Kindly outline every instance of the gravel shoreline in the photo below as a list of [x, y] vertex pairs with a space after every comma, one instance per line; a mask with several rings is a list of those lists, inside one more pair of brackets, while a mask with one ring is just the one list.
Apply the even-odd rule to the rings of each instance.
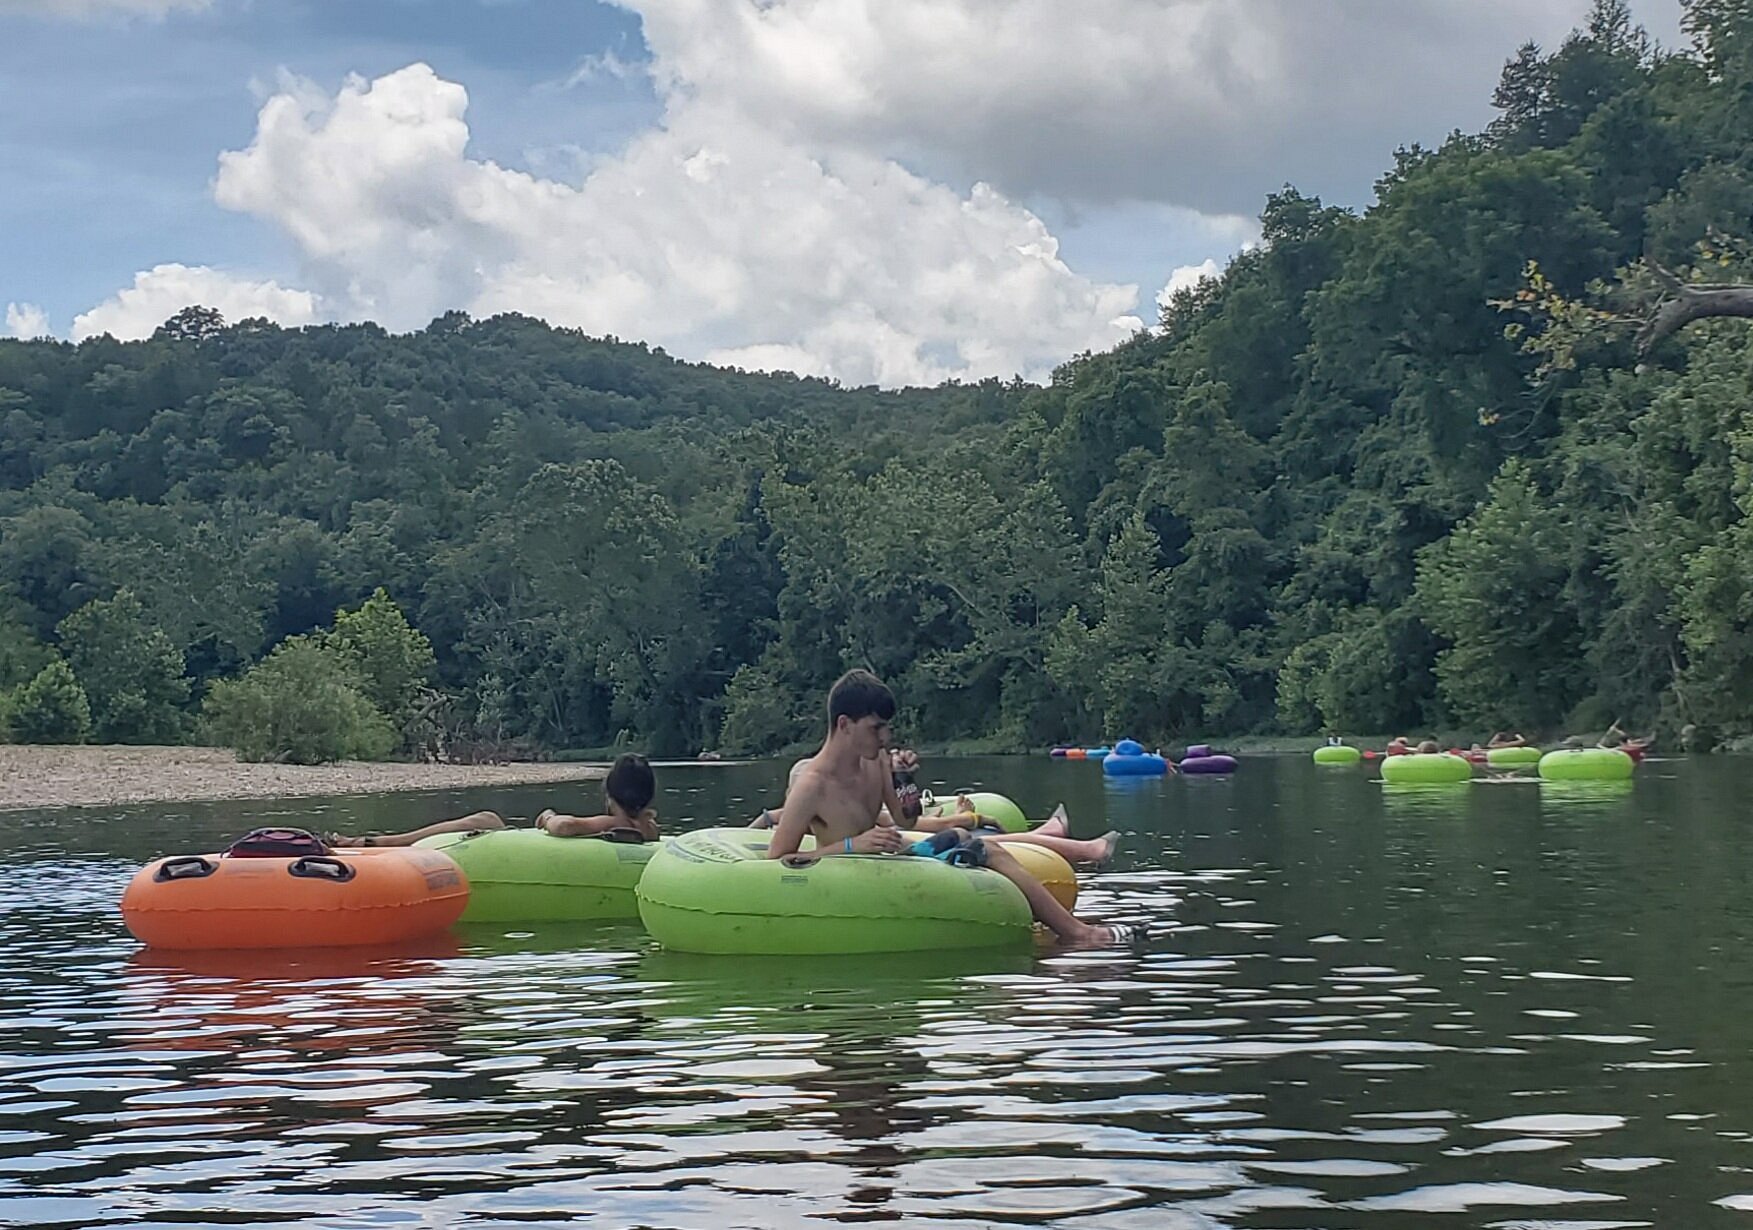
[[229, 749], [197, 747], [0, 745], [0, 811], [103, 806], [138, 803], [349, 795], [600, 779], [607, 771], [602, 765], [548, 762], [493, 765], [416, 764], [347, 761], [317, 766], [242, 763]]

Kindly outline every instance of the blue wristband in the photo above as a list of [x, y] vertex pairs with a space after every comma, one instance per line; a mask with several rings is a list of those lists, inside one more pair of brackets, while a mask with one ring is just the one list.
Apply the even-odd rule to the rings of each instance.
[[853, 851], [853, 840], [851, 837], [847, 837], [844, 842], [844, 846], [845, 852], [850, 853]]

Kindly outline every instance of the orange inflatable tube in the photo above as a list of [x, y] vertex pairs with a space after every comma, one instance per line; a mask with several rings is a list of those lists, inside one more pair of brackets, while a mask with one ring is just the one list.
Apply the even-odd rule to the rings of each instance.
[[395, 943], [441, 932], [457, 920], [469, 899], [467, 879], [454, 861], [440, 851], [417, 848], [346, 849], [297, 858], [232, 857], [216, 854], [174, 856], [153, 862], [137, 872], [122, 896], [121, 910], [129, 932], [151, 948], [195, 950], [339, 947]]

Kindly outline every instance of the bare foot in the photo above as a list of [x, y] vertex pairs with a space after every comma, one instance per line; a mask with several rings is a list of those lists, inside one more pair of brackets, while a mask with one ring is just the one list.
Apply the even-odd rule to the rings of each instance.
[[1098, 839], [1079, 840], [1057, 837], [1050, 843], [1042, 842], [1043, 847], [1057, 852], [1069, 862], [1083, 864], [1102, 864], [1111, 858], [1121, 836], [1116, 832], [1111, 832]]
[[1140, 942], [1148, 937], [1147, 929], [1142, 925], [1113, 924], [1106, 926], [1084, 925], [1078, 933], [1063, 937], [1063, 941], [1067, 946], [1079, 948], [1121, 946]]

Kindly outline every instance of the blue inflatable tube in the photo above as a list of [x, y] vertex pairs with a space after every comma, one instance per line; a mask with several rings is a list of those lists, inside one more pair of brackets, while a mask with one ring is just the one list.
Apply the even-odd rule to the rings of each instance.
[[1127, 739], [1116, 744], [1113, 751], [1102, 759], [1103, 772], [1108, 776], [1125, 777], [1161, 776], [1168, 772], [1167, 762], [1162, 756], [1144, 752], [1142, 746], [1135, 741]]

